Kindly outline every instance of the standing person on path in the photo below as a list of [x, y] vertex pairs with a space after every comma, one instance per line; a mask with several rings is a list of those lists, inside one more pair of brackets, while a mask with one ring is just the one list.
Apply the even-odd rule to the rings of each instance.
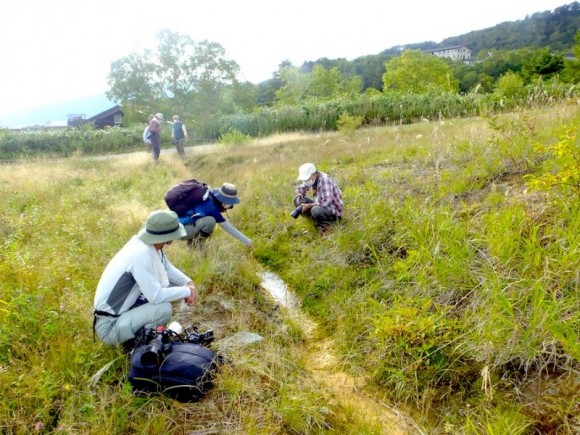
[[172, 265], [163, 252], [164, 247], [187, 234], [183, 226], [179, 223], [177, 214], [168, 210], [158, 210], [150, 213], [143, 228], [125, 244], [123, 248], [115, 255], [106, 267], [98, 283], [94, 299], [94, 317], [93, 328], [95, 333], [104, 343], [112, 345], [122, 344], [127, 351], [132, 347], [146, 328], [154, 328], [168, 323], [172, 315], [172, 302], [182, 299], [189, 305], [195, 305], [198, 300], [198, 292], [192, 280], [181, 271]]
[[[315, 165], [311, 163], [306, 163], [300, 166], [297, 180], [302, 181], [301, 185], [296, 190], [296, 194], [293, 199], [294, 207], [300, 207], [299, 214], [314, 221], [315, 225], [323, 232], [327, 230], [330, 224], [341, 219], [343, 210], [343, 203], [341, 191], [333, 179], [327, 174], [321, 171], [317, 171]], [[311, 189], [313, 193], [313, 199], [306, 196]]]
[[161, 140], [160, 136], [161, 128], [161, 123], [163, 122], [164, 118], [162, 113], [158, 113], [149, 121], [149, 140], [150, 138], [153, 154], [153, 162], [158, 163], [160, 152], [160, 148]]
[[187, 130], [184, 124], [180, 120], [178, 115], [173, 115], [172, 132], [172, 139], [177, 151], [178, 155], [183, 158], [184, 155], [184, 143], [186, 140], [188, 135]]

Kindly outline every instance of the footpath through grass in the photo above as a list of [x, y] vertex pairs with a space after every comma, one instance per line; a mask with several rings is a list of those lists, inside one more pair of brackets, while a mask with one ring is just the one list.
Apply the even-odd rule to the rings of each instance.
[[[4, 433], [186, 433], [196, 431], [220, 433], [379, 433], [379, 429], [336, 402], [306, 368], [303, 331], [262, 293], [257, 273], [265, 267], [281, 276], [302, 301], [301, 308], [319, 324], [318, 337], [332, 339], [342, 372], [367, 378], [366, 391], [389, 405], [406, 406], [428, 433], [576, 433], [579, 428], [578, 392], [580, 253], [580, 196], [573, 170], [566, 174], [580, 153], [576, 130], [580, 124], [577, 103], [497, 117], [454, 120], [361, 130], [345, 136], [337, 133], [270, 138], [269, 142], [223, 147], [216, 153], [188, 153], [184, 161], [162, 153], [160, 165], [154, 166], [144, 154], [104, 161], [75, 159], [4, 165], [0, 174], [2, 250], [0, 254], [0, 431]], [[257, 345], [231, 351], [233, 365], [224, 367], [211, 394], [200, 403], [186, 406], [162, 397], [147, 399], [133, 396], [127, 382], [127, 361], [118, 350], [92, 341], [91, 312], [95, 285], [111, 256], [135, 233], [151, 210], [164, 207], [162, 195], [172, 183], [195, 176], [216, 187], [226, 180], [237, 185], [242, 201], [227, 218], [255, 242], [252, 253], [219, 228], [202, 252], [189, 250], [184, 243], [175, 243], [167, 252], [177, 266], [186, 271], [202, 289], [201, 305], [177, 315], [223, 337], [250, 330], [266, 338]], [[312, 160], [342, 186], [346, 210], [344, 220], [322, 238], [306, 221], [289, 217], [298, 166]]]

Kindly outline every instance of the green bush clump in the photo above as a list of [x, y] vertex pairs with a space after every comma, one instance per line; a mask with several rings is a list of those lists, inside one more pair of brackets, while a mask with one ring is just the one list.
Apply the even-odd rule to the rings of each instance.
[[247, 143], [251, 140], [250, 136], [246, 134], [242, 134], [239, 130], [232, 130], [228, 132], [221, 135], [217, 141], [221, 144], [228, 144], [241, 145]]

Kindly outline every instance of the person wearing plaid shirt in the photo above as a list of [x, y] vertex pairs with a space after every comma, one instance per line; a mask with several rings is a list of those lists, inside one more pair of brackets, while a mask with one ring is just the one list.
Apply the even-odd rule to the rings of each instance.
[[[322, 171], [318, 171], [313, 163], [306, 163], [300, 166], [298, 180], [303, 182], [296, 189], [296, 195], [293, 200], [295, 207], [301, 207], [300, 214], [305, 217], [313, 220], [317, 227], [324, 232], [330, 224], [341, 219], [343, 211], [343, 203], [341, 190], [330, 176]], [[306, 197], [309, 191], [312, 191], [313, 198]]]

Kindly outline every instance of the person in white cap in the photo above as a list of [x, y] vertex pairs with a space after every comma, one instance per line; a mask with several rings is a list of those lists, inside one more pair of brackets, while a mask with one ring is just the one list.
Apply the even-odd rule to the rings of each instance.
[[104, 343], [112, 345], [123, 344], [124, 350], [129, 350], [134, 343], [135, 337], [145, 329], [167, 324], [172, 316], [172, 302], [182, 299], [189, 305], [195, 305], [198, 300], [198, 292], [192, 280], [169, 262], [163, 251], [164, 247], [186, 235], [184, 227], [179, 223], [177, 213], [167, 210], [158, 210], [151, 213], [142, 229], [126, 243], [124, 247], [116, 254], [106, 267], [98, 283], [94, 299], [94, 319], [93, 328], [96, 334]]
[[[297, 188], [293, 202], [296, 209], [291, 215], [296, 218], [300, 215], [313, 220], [315, 224], [322, 232], [326, 231], [329, 225], [334, 222], [341, 219], [343, 211], [343, 203], [341, 190], [330, 176], [322, 171], [318, 171], [313, 163], [306, 163], [300, 166], [297, 180], [303, 181]], [[309, 191], [313, 192], [313, 199], [306, 197]]]
[[154, 117], [150, 120], [149, 125], [149, 140], [150, 140], [153, 153], [153, 160], [156, 164], [158, 162], [160, 154], [160, 150], [161, 138], [160, 136], [161, 132], [161, 126], [164, 118], [162, 113], [156, 113]]

